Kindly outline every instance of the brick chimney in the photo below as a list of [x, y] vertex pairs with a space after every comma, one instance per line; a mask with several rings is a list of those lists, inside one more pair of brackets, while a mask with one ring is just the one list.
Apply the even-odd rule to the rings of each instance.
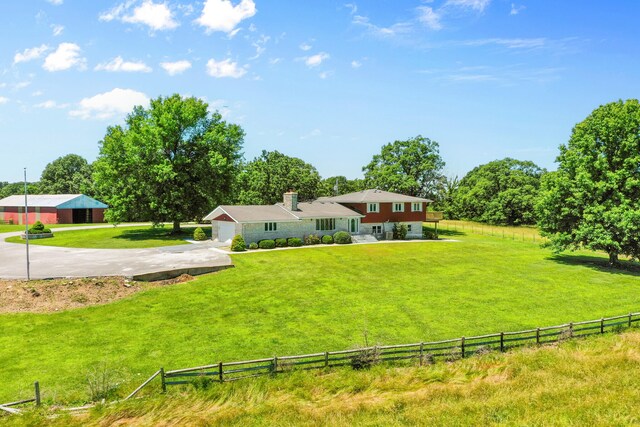
[[289, 210], [294, 211], [298, 210], [297, 203], [298, 205], [298, 193], [293, 191], [288, 191], [290, 192], [284, 193], [283, 198], [284, 207]]

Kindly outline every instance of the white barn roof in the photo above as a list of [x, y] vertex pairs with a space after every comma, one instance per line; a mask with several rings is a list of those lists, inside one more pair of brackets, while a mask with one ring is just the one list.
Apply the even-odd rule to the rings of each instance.
[[370, 189], [346, 194], [333, 197], [321, 197], [317, 201], [344, 203], [385, 203], [418, 202], [433, 202], [429, 199], [416, 197], [375, 189]]
[[[83, 194], [59, 194], [57, 195], [27, 195], [27, 202], [30, 207], [52, 207], [60, 209], [81, 209], [104, 208], [109, 208], [106, 204]], [[25, 202], [24, 195], [12, 195], [0, 200], [0, 207], [23, 207]]]

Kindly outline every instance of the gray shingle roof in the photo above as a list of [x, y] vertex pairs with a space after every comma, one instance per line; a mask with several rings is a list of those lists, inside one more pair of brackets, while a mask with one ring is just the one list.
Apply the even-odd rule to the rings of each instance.
[[[107, 205], [92, 198], [81, 194], [59, 194], [55, 195], [27, 195], [27, 201], [28, 205], [34, 207], [78, 208], [107, 208]], [[12, 195], [0, 200], [0, 207], [11, 207], [24, 206], [24, 195]]]
[[262, 222], [271, 221], [276, 222], [295, 221], [301, 218], [326, 218], [349, 217], [358, 217], [363, 216], [358, 213], [337, 203], [327, 202], [315, 202], [307, 203], [303, 202], [298, 204], [298, 210], [294, 211], [290, 211], [281, 204], [269, 205], [225, 205], [219, 206], [206, 216], [203, 220], [211, 220], [225, 213], [238, 223], [249, 222]]
[[371, 203], [416, 202], [433, 202], [429, 199], [416, 197], [375, 189], [362, 190], [364, 191], [350, 193], [332, 197], [322, 197], [317, 200], [320, 201], [326, 201], [342, 203], [366, 203], [373, 202]]

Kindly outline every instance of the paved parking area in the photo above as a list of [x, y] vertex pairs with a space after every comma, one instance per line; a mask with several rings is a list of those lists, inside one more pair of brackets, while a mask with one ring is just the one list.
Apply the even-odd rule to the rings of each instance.
[[[231, 258], [223, 252], [216, 249], [210, 240], [193, 244], [143, 249], [94, 249], [68, 248], [34, 245], [30, 245], [30, 275], [32, 279], [39, 279], [67, 277], [121, 276], [132, 277], [138, 280], [157, 280], [176, 276], [184, 273], [195, 275], [223, 269], [232, 266]], [[0, 278], [11, 279], [26, 279], [26, 245], [4, 242], [7, 237], [19, 235], [19, 232], [0, 233]], [[87, 227], [61, 228], [57, 231], [78, 229]]]

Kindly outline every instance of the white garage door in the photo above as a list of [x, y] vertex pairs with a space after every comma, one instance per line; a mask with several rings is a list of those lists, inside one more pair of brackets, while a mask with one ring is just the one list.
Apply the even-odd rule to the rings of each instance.
[[227, 242], [225, 241], [231, 242], [235, 234], [235, 222], [218, 221], [218, 241], [221, 242]]

